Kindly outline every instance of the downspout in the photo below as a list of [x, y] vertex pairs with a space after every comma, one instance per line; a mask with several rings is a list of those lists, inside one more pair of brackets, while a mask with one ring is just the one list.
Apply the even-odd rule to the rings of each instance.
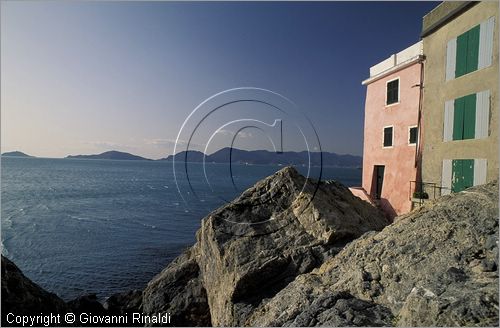
[[425, 56], [422, 56], [420, 63], [420, 71], [419, 94], [418, 112], [417, 127], [417, 133], [418, 131], [417, 143], [415, 149], [415, 159], [414, 166], [417, 170], [416, 175], [416, 182], [419, 186], [422, 182], [422, 166], [421, 168], [422, 152], [422, 119], [423, 96], [424, 86], [424, 68]]

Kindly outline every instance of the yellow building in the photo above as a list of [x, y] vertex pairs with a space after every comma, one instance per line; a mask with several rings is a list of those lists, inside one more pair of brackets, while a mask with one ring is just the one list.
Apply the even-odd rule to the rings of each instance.
[[424, 86], [421, 126], [423, 143], [419, 151], [421, 178], [424, 188], [431, 198], [452, 192], [457, 192], [474, 185], [482, 184], [498, 178], [499, 173], [498, 112], [499, 67], [498, 22], [499, 3], [495, 1], [490, 2], [443, 2], [423, 18], [423, 28], [422, 33], [423, 49], [426, 59], [424, 67]]

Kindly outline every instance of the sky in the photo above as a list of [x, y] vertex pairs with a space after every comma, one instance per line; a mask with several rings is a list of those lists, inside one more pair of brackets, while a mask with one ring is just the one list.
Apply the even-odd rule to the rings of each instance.
[[[165, 157], [173, 152], [179, 130], [190, 113], [207, 98], [228, 89], [242, 87], [255, 87], [273, 91], [291, 100], [308, 119], [318, 135], [322, 150], [344, 154], [362, 155], [365, 93], [367, 88], [360, 83], [369, 75], [369, 67], [419, 41], [423, 16], [439, 3], [435, 2], [163, 2], [137, 2], [1, 1], [1, 152], [19, 150], [35, 156], [48, 157], [63, 157], [67, 155], [100, 153], [109, 150], [119, 150], [154, 159]], [[271, 146], [261, 130], [249, 128], [238, 135], [238, 149], [267, 149]], [[252, 107], [248, 104], [236, 104], [234, 113], [241, 118], [249, 118], [269, 109]], [[285, 150], [302, 150], [304, 145], [292, 138], [285, 143]], [[223, 114], [207, 130], [216, 131], [225, 120]], [[213, 149], [224, 146], [224, 138], [214, 138]], [[204, 149], [203, 138], [192, 144], [195, 148]], [[262, 115], [266, 124], [272, 123], [273, 116]]]

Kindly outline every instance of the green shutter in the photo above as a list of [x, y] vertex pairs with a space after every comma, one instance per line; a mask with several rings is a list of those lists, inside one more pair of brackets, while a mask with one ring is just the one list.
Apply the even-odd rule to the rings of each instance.
[[462, 164], [461, 160], [453, 160], [452, 163], [452, 182], [451, 186], [452, 192], [458, 192], [462, 190], [462, 179], [460, 178], [462, 175]]
[[473, 28], [457, 37], [456, 61], [455, 78], [477, 70], [478, 68], [479, 51], [480, 35], [480, 25], [478, 25]]
[[455, 78], [463, 75], [466, 74], [467, 70], [467, 52], [468, 36], [468, 32], [465, 32], [457, 37], [456, 60]]
[[474, 139], [475, 137], [476, 110], [476, 94], [473, 94], [463, 97], [464, 101], [464, 109], [463, 130], [463, 139]]
[[453, 125], [453, 140], [475, 139], [476, 112], [476, 102], [477, 94], [471, 94], [454, 100]]
[[473, 186], [474, 178], [474, 159], [457, 159], [452, 161], [452, 192], [459, 192], [469, 187]]
[[465, 101], [464, 97], [462, 97], [460, 98], [455, 99], [454, 104], [453, 126], [453, 140], [463, 140], [464, 115]]
[[466, 62], [467, 67], [466, 72], [469, 73], [477, 70], [478, 68], [479, 49], [480, 29], [480, 25], [478, 25], [473, 28], [467, 32], [468, 37], [467, 46], [467, 64]]
[[474, 178], [473, 180], [474, 172], [474, 160], [472, 159], [466, 159], [462, 160], [462, 167], [463, 185], [464, 189], [471, 187], [474, 185]]

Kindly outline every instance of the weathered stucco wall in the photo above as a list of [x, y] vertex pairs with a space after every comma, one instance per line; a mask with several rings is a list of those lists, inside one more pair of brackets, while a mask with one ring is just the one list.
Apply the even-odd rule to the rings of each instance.
[[422, 35], [425, 35], [431, 32], [435, 29], [443, 25], [443, 19], [445, 19], [458, 14], [474, 4], [472, 1], [444, 1], [423, 17]]
[[[442, 167], [442, 159], [479, 158], [487, 158], [487, 182], [498, 178], [498, 111], [499, 107], [498, 98], [499, 77], [498, 56], [498, 2], [480, 2], [423, 39], [423, 47], [426, 58], [425, 67], [423, 119], [423, 134], [422, 173], [423, 181], [441, 183]], [[470, 73], [449, 81], [445, 81], [447, 42], [492, 16], [495, 16], [495, 21], [492, 66]], [[490, 90], [491, 94], [490, 103], [490, 114], [489, 137], [482, 139], [474, 139], [443, 142], [444, 116], [445, 101], [450, 100], [484, 90]]]
[[[411, 208], [411, 202], [409, 198], [410, 181], [416, 180], [415, 157], [416, 145], [409, 145], [409, 127], [417, 125], [418, 116], [419, 88], [414, 86], [420, 83], [420, 74], [421, 68], [420, 63], [417, 62], [409, 66], [373, 82], [367, 85], [367, 91], [365, 107], [364, 147], [363, 162], [363, 179], [362, 186], [372, 197], [375, 193], [374, 170], [374, 165], [385, 165], [385, 171], [380, 204], [392, 217], [396, 214], [407, 213]], [[400, 78], [400, 102], [396, 104], [386, 106], [386, 82], [398, 77]], [[383, 130], [384, 126], [393, 126], [393, 148], [383, 148]]]

